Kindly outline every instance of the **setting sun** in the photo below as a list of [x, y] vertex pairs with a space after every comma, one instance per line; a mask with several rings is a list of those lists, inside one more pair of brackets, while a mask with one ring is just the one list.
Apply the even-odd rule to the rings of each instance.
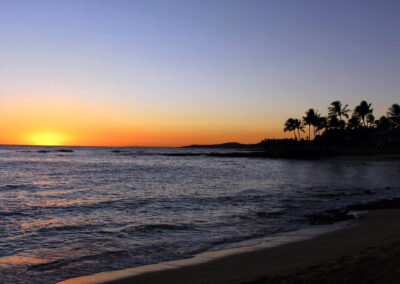
[[34, 145], [53, 146], [61, 145], [64, 140], [62, 136], [58, 134], [50, 133], [42, 133], [32, 136], [31, 140]]

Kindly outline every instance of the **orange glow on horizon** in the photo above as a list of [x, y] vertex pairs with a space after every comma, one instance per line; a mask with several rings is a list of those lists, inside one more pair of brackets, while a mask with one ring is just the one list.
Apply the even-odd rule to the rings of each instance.
[[283, 133], [281, 124], [285, 120], [271, 113], [270, 117], [259, 117], [250, 112], [244, 114], [226, 110], [180, 110], [148, 108], [124, 109], [101, 103], [71, 98], [33, 97], [15, 97], [15, 99], [4, 102], [0, 105], [0, 144], [29, 145], [88, 146], [180, 146], [192, 144], [215, 144], [227, 142], [256, 143], [265, 138], [278, 138], [289, 137], [289, 133]]

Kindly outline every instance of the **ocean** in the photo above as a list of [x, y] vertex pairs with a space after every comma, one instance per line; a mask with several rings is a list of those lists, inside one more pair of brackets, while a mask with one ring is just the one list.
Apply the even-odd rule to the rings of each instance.
[[202, 156], [169, 156], [169, 154], [221, 152], [233, 150], [160, 148], [35, 147], [31, 146], [0, 146], [0, 283], [54, 283], [73, 277], [178, 259], [188, 258], [202, 252], [239, 246], [246, 241], [261, 242], [265, 237], [270, 238], [312, 226], [308, 216], [330, 209], [343, 208], [347, 205], [400, 196], [400, 164], [393, 162], [368, 162], [324, 160], [314, 161], [255, 158], [230, 158]]

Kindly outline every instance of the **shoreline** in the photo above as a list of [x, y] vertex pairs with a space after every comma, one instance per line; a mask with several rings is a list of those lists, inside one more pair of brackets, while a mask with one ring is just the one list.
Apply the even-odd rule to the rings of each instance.
[[354, 226], [346, 227], [339, 230], [318, 235], [314, 237], [293, 242], [285, 242], [272, 247], [259, 246], [245, 247], [202, 253], [192, 258], [166, 262], [121, 270], [101, 273], [66, 280], [58, 283], [66, 284], [111, 283], [119, 284], [130, 283], [233, 283], [251, 282], [255, 280], [298, 272], [313, 266], [325, 264], [337, 260], [342, 257], [357, 255], [362, 250], [372, 246], [384, 246], [400, 240], [400, 229], [398, 225], [400, 218], [400, 209], [387, 209], [367, 212], [351, 222]]

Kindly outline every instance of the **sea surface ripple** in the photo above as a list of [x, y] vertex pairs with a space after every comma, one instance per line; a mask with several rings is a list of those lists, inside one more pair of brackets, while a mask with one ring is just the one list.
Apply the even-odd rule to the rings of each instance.
[[309, 161], [247, 158], [231, 158], [199, 156], [168, 156], [164, 154], [190, 152], [203, 153], [218, 150], [196, 149], [150, 148], [106, 148], [70, 147], [71, 152], [54, 147], [0, 146], [0, 283], [53, 283], [72, 277], [189, 257], [200, 252], [228, 247], [243, 241], [268, 236], [272, 236], [310, 226], [305, 216], [328, 209], [341, 208], [349, 204], [399, 196], [400, 188], [399, 184], [400, 164], [388, 162]]

